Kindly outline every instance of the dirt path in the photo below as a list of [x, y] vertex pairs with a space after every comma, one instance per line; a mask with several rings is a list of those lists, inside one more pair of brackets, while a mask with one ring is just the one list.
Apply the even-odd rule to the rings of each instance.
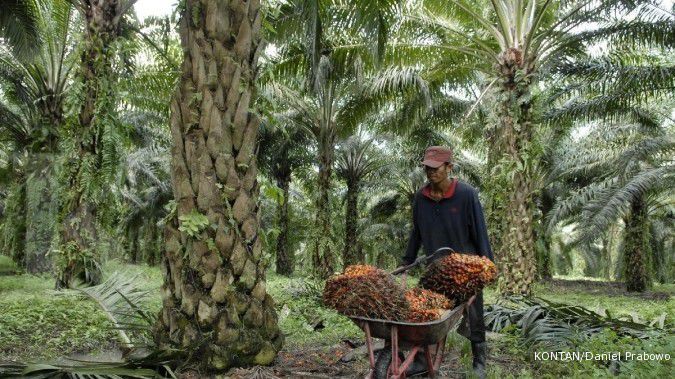
[[[279, 354], [273, 366], [267, 368], [268, 377], [291, 378], [364, 378], [369, 369], [369, 363], [364, 348], [359, 346], [352, 347], [346, 343], [331, 347], [307, 347], [284, 350]], [[466, 356], [462, 361], [462, 352], [457, 348], [450, 348], [446, 354], [438, 374], [438, 378], [465, 378], [468, 361], [470, 357]], [[508, 373], [517, 374], [523, 366], [523, 362], [515, 360], [511, 357], [502, 353], [499, 348], [496, 340], [492, 340], [487, 364], [499, 367], [502, 373]], [[251, 377], [252, 371], [242, 372], [241, 378]], [[488, 340], [492, 339], [489, 335]]]

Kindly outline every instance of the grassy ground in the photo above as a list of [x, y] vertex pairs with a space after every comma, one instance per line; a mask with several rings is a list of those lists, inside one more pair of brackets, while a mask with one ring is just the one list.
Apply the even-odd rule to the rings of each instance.
[[[77, 291], [53, 292], [53, 279], [47, 276], [13, 275], [15, 268], [4, 257], [0, 258], [0, 360], [23, 360], [46, 359], [78, 352], [96, 352], [113, 348], [115, 335], [104, 315], [93, 302], [79, 295]], [[330, 366], [330, 376], [354, 377], [364, 374], [368, 366], [364, 353], [346, 364], [338, 360], [352, 349], [347, 344], [362, 345], [362, 332], [346, 318], [320, 306], [321, 285], [299, 278], [285, 278], [271, 274], [268, 278], [268, 289], [276, 301], [281, 329], [286, 335], [285, 347], [277, 362], [278, 370], [320, 372], [326, 373]], [[557, 280], [537, 285], [535, 289], [538, 296], [554, 301], [581, 305], [596, 311], [608, 310], [614, 315], [621, 315], [643, 321], [650, 321], [665, 315], [666, 327], [675, 327], [675, 286], [658, 286], [646, 295], [637, 296], [624, 293], [621, 288], [610, 283]], [[490, 366], [489, 377], [605, 377], [615, 369], [600, 362], [543, 362], [534, 360], [534, 352], [523, 344], [516, 330], [509, 333], [491, 333], [488, 338], [490, 343]], [[608, 332], [575, 347], [580, 351], [604, 352], [613, 351], [643, 351], [653, 353], [675, 353], [675, 340], [672, 335], [644, 341], [620, 338]], [[158, 268], [122, 264], [113, 260], [104, 267], [106, 277], [117, 271], [136, 276], [136, 284], [155, 293], [144, 307], [154, 311], [159, 310], [161, 306], [158, 289], [161, 284], [161, 273]], [[441, 372], [448, 377], [458, 377], [467, 372], [470, 366], [470, 345], [461, 337], [452, 333], [449, 345], [450, 351]], [[667, 376], [673, 370], [672, 361], [656, 363], [631, 361], [621, 366], [622, 377], [638, 377]], [[496, 297], [493, 289], [486, 289], [486, 303], [492, 303]]]
[[[1, 360], [50, 358], [61, 355], [111, 349], [114, 345], [115, 333], [108, 328], [109, 324], [105, 316], [94, 303], [86, 300], [75, 291], [54, 291], [54, 280], [49, 277], [26, 275], [0, 275], [0, 354]], [[4, 260], [0, 265], [3, 269], [9, 265]]]

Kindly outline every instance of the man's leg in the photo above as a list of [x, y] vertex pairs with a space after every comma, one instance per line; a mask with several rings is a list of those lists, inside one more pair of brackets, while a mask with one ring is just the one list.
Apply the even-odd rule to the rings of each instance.
[[471, 341], [473, 360], [473, 369], [480, 378], [484, 378], [486, 374], [486, 361], [487, 355], [486, 330], [484, 322], [483, 299], [482, 291], [477, 294], [475, 299], [468, 310], [468, 321], [470, 332], [468, 339]]

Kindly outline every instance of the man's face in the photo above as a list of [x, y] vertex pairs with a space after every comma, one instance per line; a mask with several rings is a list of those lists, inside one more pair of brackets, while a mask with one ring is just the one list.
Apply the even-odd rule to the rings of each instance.
[[433, 168], [429, 166], [424, 166], [424, 168], [428, 181], [433, 184], [437, 184], [443, 182], [447, 178], [448, 174], [452, 167], [452, 164], [448, 163], [445, 163], [437, 168]]

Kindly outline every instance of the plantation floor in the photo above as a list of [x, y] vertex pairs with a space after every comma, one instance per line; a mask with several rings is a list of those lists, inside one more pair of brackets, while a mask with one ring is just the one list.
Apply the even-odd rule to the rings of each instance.
[[[0, 257], [0, 362], [15, 360], [25, 361], [54, 359], [68, 355], [97, 354], [110, 358], [118, 357], [114, 332], [105, 316], [94, 303], [73, 291], [53, 291], [53, 279], [47, 276], [17, 275], [4, 257]], [[362, 349], [363, 334], [351, 321], [320, 305], [321, 285], [298, 278], [284, 278], [271, 274], [268, 278], [268, 289], [276, 301], [280, 325], [286, 336], [285, 346], [272, 367], [231, 371], [231, 377], [247, 377], [256, 370], [282, 377], [333, 378], [338, 377], [351, 378], [364, 376], [368, 368], [367, 356]], [[554, 280], [536, 285], [536, 294], [549, 300], [585, 306], [592, 310], [645, 322], [662, 319], [667, 328], [675, 327], [675, 285], [659, 286], [649, 293], [637, 295], [625, 293], [619, 284], [584, 280]], [[609, 375], [609, 368], [595, 362], [572, 363], [566, 362], [537, 362], [517, 334], [512, 331], [508, 333], [489, 333], [489, 378], [566, 377], [603, 377]], [[605, 349], [644, 350], [650, 352], [675, 352], [675, 338], [671, 335], [655, 341], [637, 341], [621, 339], [611, 335], [602, 335], [576, 348], [597, 351]], [[153, 312], [160, 310], [159, 288], [162, 276], [158, 268], [109, 262], [104, 268], [106, 276], [116, 271], [136, 276], [135, 284], [154, 293], [145, 307]], [[463, 338], [452, 332], [448, 344], [449, 349], [441, 369], [441, 378], [464, 378], [470, 370], [470, 344]], [[672, 361], [662, 363], [634, 363], [625, 367], [626, 377], [650, 377], [673, 371]], [[486, 289], [486, 304], [496, 300], [494, 290]]]

